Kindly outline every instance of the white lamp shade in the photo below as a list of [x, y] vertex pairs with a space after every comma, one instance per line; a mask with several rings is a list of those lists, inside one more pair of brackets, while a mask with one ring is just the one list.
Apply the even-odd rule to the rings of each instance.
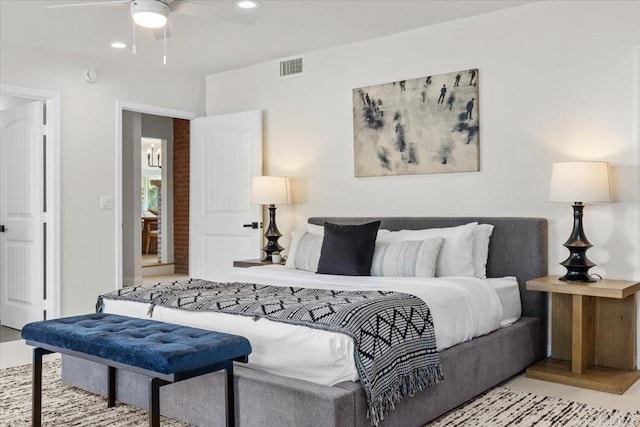
[[287, 177], [269, 176], [259, 176], [253, 178], [251, 192], [251, 203], [265, 205], [272, 204], [277, 205], [290, 204], [290, 198], [289, 181]]
[[611, 202], [608, 162], [560, 162], [553, 164], [549, 195], [549, 201], [558, 202]]
[[167, 24], [169, 12], [168, 6], [163, 1], [149, 0], [138, 0], [131, 3], [130, 10], [134, 21], [137, 25], [148, 28], [160, 28]]

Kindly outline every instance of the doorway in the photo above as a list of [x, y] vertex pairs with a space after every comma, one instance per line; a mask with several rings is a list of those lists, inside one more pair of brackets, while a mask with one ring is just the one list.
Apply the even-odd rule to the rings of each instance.
[[[0, 158], [2, 162], [0, 177], [0, 319], [1, 326], [19, 330], [28, 322], [60, 317], [60, 224], [59, 220], [60, 200], [59, 156], [60, 126], [60, 93], [4, 84], [0, 84], [0, 114], [2, 118], [2, 139], [0, 147]], [[16, 336], [3, 328], [0, 334], [0, 340]]]
[[[170, 145], [166, 139], [150, 138], [143, 136], [141, 140], [141, 194], [142, 246], [141, 250], [143, 277], [158, 274], [152, 274], [152, 267], [169, 266], [173, 265], [173, 244], [166, 238], [173, 227], [173, 221], [167, 221], [167, 215], [172, 204], [172, 193], [167, 191], [169, 180], [167, 170], [172, 166], [170, 162], [161, 160]], [[168, 274], [174, 274], [173, 268], [169, 268]], [[132, 183], [123, 182], [124, 187]]]
[[116, 287], [140, 285], [152, 277], [188, 274], [188, 235], [189, 223], [188, 198], [189, 176], [189, 120], [196, 117], [194, 113], [126, 102], [117, 100], [117, 160], [116, 217], [119, 225], [116, 246], [117, 274]]

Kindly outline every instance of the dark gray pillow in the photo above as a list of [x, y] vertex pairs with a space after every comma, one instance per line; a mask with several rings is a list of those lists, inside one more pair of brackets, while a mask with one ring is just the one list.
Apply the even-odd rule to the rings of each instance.
[[327, 274], [357, 276], [369, 276], [374, 252], [376, 239], [380, 221], [359, 225], [343, 225], [324, 223], [324, 237], [317, 272], [321, 274]]

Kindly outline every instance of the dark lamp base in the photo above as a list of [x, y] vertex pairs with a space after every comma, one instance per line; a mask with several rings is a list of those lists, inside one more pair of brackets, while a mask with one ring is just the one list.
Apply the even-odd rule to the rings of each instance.
[[563, 276], [558, 279], [560, 280], [570, 282], [594, 282], [598, 281], [586, 272], [568, 272]]
[[592, 247], [585, 235], [582, 222], [584, 205], [577, 201], [573, 206], [573, 230], [567, 241], [563, 245], [568, 249], [570, 253], [568, 258], [560, 264], [567, 269], [567, 273], [558, 280], [570, 282], [595, 282], [598, 281], [588, 274], [588, 270], [596, 265], [588, 259], [586, 255], [587, 250]]
[[272, 261], [272, 254], [275, 252], [280, 252], [285, 249], [278, 243], [278, 239], [283, 235], [279, 231], [276, 224], [276, 209], [275, 205], [271, 204], [268, 209], [269, 211], [269, 224], [267, 229], [264, 235], [267, 241], [267, 243], [263, 249], [261, 249], [265, 252], [265, 256], [262, 261]]

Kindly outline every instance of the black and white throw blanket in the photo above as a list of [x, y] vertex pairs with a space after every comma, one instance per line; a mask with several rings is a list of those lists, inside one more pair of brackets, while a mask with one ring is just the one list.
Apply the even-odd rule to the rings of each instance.
[[219, 283], [192, 279], [185, 281], [162, 283], [149, 287], [128, 287], [98, 297], [97, 310], [102, 312], [104, 299], [130, 300], [151, 303], [150, 316], [155, 305], [192, 311], [213, 311], [268, 319], [274, 321], [310, 327], [348, 335], [354, 340], [356, 368], [368, 399], [368, 416], [375, 427], [403, 396], [410, 396], [428, 386], [433, 385], [443, 380], [436, 344], [433, 322], [429, 308], [420, 298], [411, 295], [389, 291], [344, 291], [238, 283]]

